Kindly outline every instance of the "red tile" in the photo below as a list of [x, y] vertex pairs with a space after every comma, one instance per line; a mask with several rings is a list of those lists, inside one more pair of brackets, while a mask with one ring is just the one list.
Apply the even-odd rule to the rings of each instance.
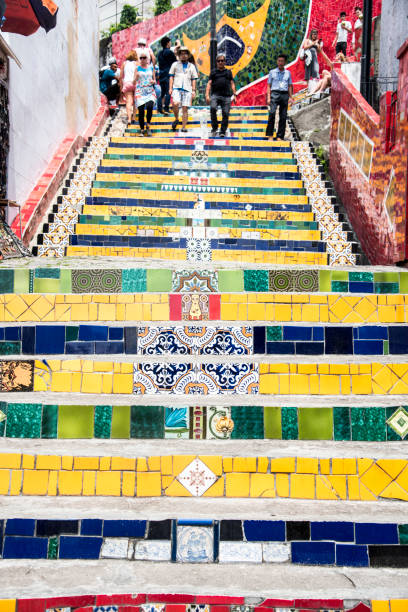
[[186, 608], [185, 604], [168, 604], [166, 607], [166, 612], [185, 612]]
[[337, 599], [300, 599], [295, 601], [295, 606], [300, 608], [304, 607], [309, 609], [330, 608], [339, 608], [343, 607], [343, 600]]
[[239, 605], [244, 605], [245, 601], [244, 597], [240, 597], [218, 596], [197, 596], [196, 603], [218, 604]]
[[274, 599], [268, 598], [270, 599], [266, 599], [263, 603], [262, 606], [270, 607], [289, 606], [294, 606], [294, 600], [280, 599]]
[[46, 608], [69, 607], [86, 606], [93, 605], [95, 601], [95, 595], [83, 595], [85, 596], [63, 597], [52, 598], [46, 600]]
[[118, 611], [119, 612], [138, 612], [140, 611], [140, 607], [138, 606], [130, 606], [124, 605], [126, 606], [119, 606]]
[[182, 319], [182, 294], [169, 294], [169, 308], [170, 312], [169, 321], [178, 321]]
[[219, 320], [220, 318], [220, 312], [221, 296], [212, 294], [209, 297], [209, 319], [213, 321], [214, 320]]
[[132, 604], [136, 606], [139, 604], [146, 602], [146, 594], [117, 594], [115, 595], [98, 595], [96, 598], [96, 605], [123, 604]]
[[358, 605], [353, 608], [347, 611], [348, 612], [370, 612], [370, 608], [366, 605], [360, 602]]
[[211, 612], [231, 612], [231, 607], [229, 606], [222, 606], [212, 605], [211, 608]]
[[18, 599], [17, 610], [19, 612], [44, 612], [46, 609], [46, 599]]
[[176, 594], [148, 594], [147, 598], [149, 602], [162, 603], [195, 603], [195, 596], [191, 595], [183, 594], [178, 595]]

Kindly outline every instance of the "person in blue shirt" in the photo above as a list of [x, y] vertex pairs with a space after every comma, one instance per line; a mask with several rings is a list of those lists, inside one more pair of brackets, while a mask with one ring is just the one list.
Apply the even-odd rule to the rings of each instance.
[[100, 90], [107, 98], [110, 101], [116, 100], [118, 97], [120, 92], [119, 87], [117, 72], [118, 72], [118, 66], [115, 59], [112, 58], [109, 63], [109, 68], [103, 71], [102, 75], [100, 79]]
[[[293, 86], [292, 77], [290, 71], [285, 69], [285, 64], [288, 57], [284, 54], [280, 54], [277, 59], [277, 67], [271, 70], [268, 75], [267, 94], [267, 103], [269, 107], [269, 113], [268, 122], [266, 130], [266, 135], [269, 140], [283, 140], [285, 135], [287, 112], [289, 100], [293, 103]], [[275, 138], [273, 137], [274, 131], [276, 110], [279, 106], [279, 121], [277, 133]]]

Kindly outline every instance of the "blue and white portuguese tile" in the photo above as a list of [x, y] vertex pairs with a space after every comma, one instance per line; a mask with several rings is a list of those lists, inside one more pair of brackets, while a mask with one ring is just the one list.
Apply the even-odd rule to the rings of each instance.
[[155, 604], [143, 604], [141, 605], [141, 609], [145, 612], [165, 612], [165, 609], [166, 605], [157, 603]]
[[237, 563], [241, 562], [252, 563], [262, 563], [262, 543], [244, 542], [227, 542], [221, 541], [219, 549], [219, 563]]
[[107, 606], [99, 606], [93, 607], [93, 612], [118, 612], [118, 606], [115, 606], [109, 605]]
[[170, 540], [145, 540], [135, 542], [135, 550], [134, 559], [137, 560], [160, 561], [171, 561], [171, 544]]
[[199, 395], [238, 394], [257, 394], [259, 389], [259, 365], [252, 363], [199, 364], [183, 363], [136, 363], [134, 367], [134, 394], [157, 394], [168, 393], [180, 395]]
[[106, 538], [103, 543], [101, 551], [101, 558], [110, 558], [114, 559], [127, 558], [131, 559], [133, 555], [133, 551], [134, 545], [132, 541], [126, 538]]
[[177, 562], [202, 563], [213, 562], [213, 529], [210, 527], [194, 526], [178, 526], [177, 527]]
[[273, 563], [282, 563], [286, 562], [290, 560], [290, 544], [286, 543], [279, 543], [270, 542], [266, 543], [263, 543], [263, 561]]
[[180, 438], [188, 439], [190, 434], [189, 411], [188, 407], [165, 407], [165, 438], [171, 439]]
[[144, 355], [162, 355], [166, 354], [189, 355], [244, 355], [253, 353], [253, 327], [227, 327], [223, 328], [195, 326], [178, 326], [172, 327], [150, 326], [138, 328], [138, 353]]
[[187, 292], [196, 292], [205, 293], [218, 292], [218, 274], [216, 271], [202, 270], [197, 271], [195, 270], [177, 270], [173, 271], [172, 282], [172, 293]]

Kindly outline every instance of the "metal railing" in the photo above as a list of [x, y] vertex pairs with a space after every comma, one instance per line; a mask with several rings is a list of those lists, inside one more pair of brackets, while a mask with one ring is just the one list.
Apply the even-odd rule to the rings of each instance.
[[[99, 7], [100, 11], [106, 7], [112, 4], [112, 14], [109, 15], [103, 18], [100, 17], [99, 22], [100, 29], [101, 31], [108, 28], [113, 24], [117, 25], [120, 21], [120, 19], [122, 8], [122, 3], [118, 2], [118, 0], [107, 0], [103, 2], [100, 0]], [[142, 0], [139, 2], [129, 2], [133, 7], [138, 9], [138, 16], [142, 19], [144, 19], [144, 8], [146, 4], [149, 4], [149, 0]]]
[[368, 96], [367, 97], [367, 101], [378, 114], [379, 111], [379, 106], [380, 98], [385, 92], [390, 91], [396, 91], [398, 84], [398, 77], [386, 77], [374, 76], [370, 78], [369, 83], [366, 83]]

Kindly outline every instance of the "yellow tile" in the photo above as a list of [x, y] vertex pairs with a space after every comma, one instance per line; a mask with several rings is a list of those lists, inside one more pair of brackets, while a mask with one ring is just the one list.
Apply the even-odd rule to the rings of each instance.
[[98, 316], [100, 321], [114, 321], [115, 319], [116, 309], [114, 304], [100, 304], [98, 308]]
[[275, 486], [275, 478], [274, 474], [261, 474], [257, 473], [255, 474], [251, 474], [250, 497], [265, 497], [272, 498], [276, 497]]
[[56, 372], [54, 371], [52, 375], [51, 382], [51, 392], [55, 392], [59, 393], [64, 392], [72, 392], [72, 374], [65, 372]]
[[120, 370], [122, 374], [127, 374], [131, 373], [133, 374], [134, 367], [133, 363], [128, 363], [124, 362], [120, 364], [121, 366], [121, 370]]
[[21, 457], [22, 457], [20, 453], [0, 453], [0, 468], [9, 468], [11, 469], [20, 468], [21, 464]]
[[156, 472], [141, 472], [137, 474], [137, 496], [146, 497], [154, 497], [161, 496], [162, 492], [161, 481], [161, 474]]
[[284, 457], [282, 458], [272, 458], [270, 464], [270, 469], [271, 473], [278, 472], [295, 472], [295, 463], [296, 459], [293, 457]]
[[16, 600], [12, 599], [5, 600], [4, 598], [4, 600], [0, 600], [0, 612], [15, 612], [16, 608]]
[[81, 495], [82, 491], [82, 471], [60, 471], [58, 481], [58, 487], [60, 495]]
[[340, 380], [338, 376], [330, 375], [320, 375], [320, 394], [327, 395], [336, 395], [340, 393]]
[[21, 470], [12, 470], [11, 474], [10, 491], [9, 495], [20, 495], [21, 491], [22, 479], [23, 471]]
[[260, 374], [259, 379], [259, 394], [279, 394], [280, 390], [279, 383], [279, 375], [275, 374]]
[[249, 493], [249, 488], [250, 478], [248, 473], [228, 473], [226, 476], [226, 497], [248, 497]]
[[257, 471], [260, 473], [266, 473], [268, 469], [269, 464], [269, 460], [268, 457], [258, 457], [258, 466]]
[[73, 457], [71, 456], [62, 456], [61, 460], [61, 466], [63, 470], [72, 470], [73, 468]]
[[136, 469], [136, 458], [112, 457], [111, 464], [111, 469], [115, 470], [124, 471], [122, 470], [135, 471]]
[[24, 454], [22, 460], [22, 468], [25, 469], [33, 469], [35, 464], [35, 456], [33, 455], [28, 455]]
[[326, 478], [340, 499], [347, 500], [347, 485], [346, 476], [334, 475], [328, 475]]
[[173, 458], [173, 474], [176, 476], [188, 465], [194, 460], [196, 456], [194, 455], [174, 455]]
[[305, 374], [292, 374], [290, 378], [289, 385], [289, 392], [292, 394], [297, 394], [308, 395], [310, 390], [309, 383], [309, 376]]
[[360, 483], [366, 486], [368, 490], [378, 496], [385, 488], [391, 482], [392, 478], [376, 465], [374, 463], [360, 478]]
[[239, 457], [233, 459], [233, 472], [256, 472], [256, 457]]
[[199, 458], [200, 459], [212, 470], [215, 475], [222, 475], [223, 471], [222, 470], [222, 457], [220, 456], [212, 456], [200, 455]]
[[372, 600], [371, 603], [372, 608], [372, 612], [390, 612], [389, 601]]
[[94, 496], [95, 494], [95, 478], [96, 472], [94, 471], [84, 471], [83, 476], [83, 487], [82, 494], [86, 496]]
[[360, 486], [359, 477], [357, 476], [349, 476], [347, 477], [348, 487], [348, 494], [349, 500], [360, 500]]
[[147, 460], [146, 458], [142, 457], [137, 459], [137, 471], [148, 471]]
[[167, 304], [153, 304], [152, 307], [152, 321], [168, 321], [170, 316], [169, 311], [169, 305]]
[[96, 495], [109, 496], [120, 496], [121, 492], [121, 472], [115, 472], [105, 471], [103, 472], [97, 472], [96, 479]]
[[47, 495], [49, 474], [48, 470], [24, 470], [23, 491], [23, 495]]
[[317, 475], [316, 478], [316, 499], [334, 500], [338, 499], [326, 477], [327, 476], [323, 476]]
[[102, 389], [102, 375], [98, 373], [84, 373], [82, 378], [82, 382], [81, 391], [84, 393], [91, 393], [100, 394]]
[[164, 475], [169, 475], [173, 474], [172, 463], [172, 456], [162, 456], [161, 459], [161, 473]]
[[407, 491], [403, 489], [400, 485], [395, 482], [391, 482], [389, 486], [385, 488], [382, 492], [380, 496], [383, 498], [395, 499], [399, 499], [404, 501], [408, 501], [408, 495]]
[[321, 459], [319, 460], [320, 466], [320, 473], [323, 474], [330, 474], [330, 459]]
[[224, 457], [223, 460], [223, 471], [226, 472], [232, 472], [233, 457]]
[[99, 470], [99, 457], [74, 457], [74, 470]]
[[356, 460], [352, 458], [332, 458], [332, 474], [356, 474]]
[[365, 375], [359, 374], [361, 375], [352, 375], [352, 394], [361, 394], [366, 395], [372, 393], [372, 382], [371, 375]]
[[314, 458], [309, 458], [297, 457], [297, 472], [304, 474], [318, 474], [318, 459]]
[[124, 394], [131, 394], [133, 391], [133, 374], [113, 374], [113, 393]]
[[307, 474], [295, 474], [297, 473], [291, 475], [291, 481], [290, 485], [291, 494], [291, 498], [304, 499], [315, 499], [315, 476]]
[[283, 498], [289, 497], [289, 478], [288, 474], [284, 474], [278, 473], [276, 475], [275, 473], [276, 485], [276, 492], [278, 497], [285, 497]]
[[61, 457], [57, 456], [48, 455], [38, 455], [37, 458], [36, 468], [39, 469], [60, 470], [61, 466]]
[[204, 492], [203, 497], [223, 497], [224, 495], [224, 488], [225, 484], [224, 482], [224, 478], [220, 478]]
[[370, 466], [374, 463], [374, 459], [364, 458], [360, 458], [358, 459], [357, 460], [357, 473], [360, 475], [367, 471]]
[[122, 479], [122, 495], [125, 496], [134, 497], [135, 495], [136, 474], [134, 471], [130, 472], [124, 471]]
[[4, 495], [8, 494], [9, 490], [10, 476], [10, 470], [4, 469], [0, 471], [0, 495]]
[[151, 471], [160, 471], [161, 467], [161, 460], [160, 456], [150, 456], [152, 457], [148, 457], [148, 469]]
[[[191, 493], [178, 481], [174, 478], [171, 483], [167, 485], [166, 489], [164, 491], [164, 496], [181, 497], [192, 497]], [[169, 477], [165, 477], [166, 479]]]

